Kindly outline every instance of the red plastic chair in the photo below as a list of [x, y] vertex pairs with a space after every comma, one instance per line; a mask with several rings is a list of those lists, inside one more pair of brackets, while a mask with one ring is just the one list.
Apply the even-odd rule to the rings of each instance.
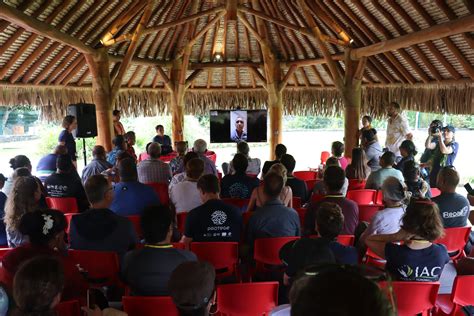
[[384, 209], [384, 205], [370, 204], [360, 204], [358, 205], [359, 209], [359, 221], [365, 221], [370, 223], [370, 222], [372, 218], [375, 214], [376, 213], [381, 210]]
[[[427, 315], [427, 314], [435, 305], [440, 284], [439, 282], [418, 282], [396, 281], [391, 283], [391, 285], [395, 298], [397, 311], [399, 316], [411, 316], [419, 314]], [[381, 287], [388, 291], [389, 287], [388, 283], [382, 281]]]
[[1, 261], [6, 253], [12, 249], [13, 248], [0, 248], [0, 261]]
[[173, 247], [174, 248], [183, 250], [186, 249], [186, 244], [181, 242], [174, 242], [176, 243], [171, 243], [171, 244]]
[[325, 195], [318, 194], [314, 194], [314, 192], [311, 196], [311, 203], [313, 204], [318, 202], [324, 199], [325, 197]]
[[447, 294], [439, 294], [436, 302], [436, 306], [438, 310], [437, 315], [441, 316], [448, 315], [454, 316], [457, 315], [466, 315], [460, 310], [464, 306], [474, 305], [474, 275], [459, 275], [455, 278], [454, 282], [451, 295]]
[[369, 248], [368, 248], [365, 255], [364, 262], [364, 263], [368, 265], [377, 267], [383, 269], [384, 269], [386, 264], [386, 260], [382, 258], [376, 254]]
[[265, 265], [279, 266], [283, 265], [279, 257], [279, 252], [282, 247], [287, 243], [291, 241], [299, 239], [301, 237], [275, 237], [273, 238], [266, 238], [256, 239], [254, 243], [254, 258], [256, 262], [256, 272], [264, 272], [268, 269], [265, 269]]
[[235, 206], [241, 210], [246, 210], [250, 200], [249, 199], [231, 198], [223, 198], [222, 201], [227, 204], [229, 204]]
[[445, 245], [449, 254], [452, 260], [457, 260], [461, 258], [466, 256], [464, 248], [470, 235], [471, 227], [457, 227], [453, 228], [445, 228], [445, 236], [435, 241], [435, 243], [441, 244]]
[[357, 179], [349, 179], [348, 190], [361, 190], [365, 189], [366, 182], [365, 180], [361, 181]]
[[299, 208], [303, 207], [302, 206], [302, 202], [300, 197], [293, 197], [292, 202], [293, 207], [294, 209]]
[[46, 203], [48, 207], [49, 208], [58, 210], [64, 213], [78, 213], [78, 207], [76, 198], [72, 197], [46, 197]]
[[430, 188], [430, 190], [432, 198], [439, 196], [441, 193], [441, 191], [437, 188]]
[[190, 246], [190, 250], [195, 253], [199, 260], [210, 262], [216, 270], [216, 273], [219, 278], [222, 277], [233, 275], [239, 278], [237, 271], [237, 267], [239, 260], [239, 247], [238, 242], [192, 242]]
[[337, 237], [337, 241], [341, 244], [347, 246], [354, 246], [355, 235], [338, 235]]
[[317, 178], [317, 172], [313, 171], [297, 171], [293, 172], [293, 174], [294, 177], [304, 181], [309, 180], [316, 180]]
[[167, 296], [159, 297], [158, 296], [152, 297], [128, 296], [124, 296], [122, 300], [124, 312], [125, 312], [130, 316], [154, 316], [158, 315], [173, 316], [178, 316], [179, 314], [177, 309], [171, 297]]
[[218, 171], [217, 174], [219, 182], [221, 182], [222, 178], [222, 173]]
[[216, 153], [212, 151], [208, 151], [206, 154], [207, 158], [209, 158], [215, 165], [217, 157]]
[[305, 221], [304, 221], [306, 213], [308, 209], [304, 208], [295, 208], [295, 209], [298, 214], [300, 221], [300, 222], [301, 227], [305, 227], [304, 226]]
[[325, 165], [327, 160], [331, 155], [331, 153], [326, 151], [322, 151], [320, 157], [321, 164]]
[[306, 182], [308, 192], [312, 192], [316, 183], [322, 180], [316, 179], [313, 180], [305, 180], [305, 184]]
[[55, 308], [57, 315], [64, 316], [81, 316], [81, 313], [80, 304], [78, 300], [70, 300], [72, 301], [68, 301], [60, 302]]
[[160, 204], [167, 205], [169, 205], [170, 200], [169, 197], [168, 188], [168, 184], [164, 183], [146, 183], [146, 185], [152, 187], [156, 193], [159, 197]]
[[364, 189], [362, 190], [356, 190], [348, 191], [346, 197], [346, 198], [354, 201], [358, 204], [373, 204], [373, 202], [376, 198], [377, 191], [375, 190]]
[[141, 226], [141, 217], [138, 215], [129, 215], [131, 216], [127, 216], [127, 217], [131, 222], [134, 228], [137, 235], [140, 239], [143, 238], [143, 234]]
[[100, 286], [117, 284], [119, 271], [119, 261], [117, 253], [113, 252], [83, 250], [73, 250], [68, 250], [68, 255], [74, 263], [79, 264], [80, 267], [87, 272], [87, 278], [89, 279], [92, 286]]
[[67, 223], [66, 232], [68, 235], [70, 232], [70, 226], [72, 219], [73, 216], [77, 215], [77, 213], [66, 213], [68, 214], [64, 214]]
[[178, 230], [182, 233], [184, 233], [186, 218], [188, 214], [188, 212], [179, 212], [181, 213], [177, 213], [177, 226]]
[[254, 212], [244, 212], [243, 214], [242, 212], [242, 217], [243, 225], [246, 226], [247, 226], [251, 216], [252, 216]]
[[377, 204], [382, 205], [383, 203], [383, 192], [382, 190], [378, 190], [376, 196], [375, 201], [374, 199], [374, 204]]
[[244, 283], [219, 285], [217, 288], [217, 305], [221, 315], [243, 316], [254, 315], [268, 315], [273, 308], [278, 305], [278, 282], [258, 282], [254, 283]]

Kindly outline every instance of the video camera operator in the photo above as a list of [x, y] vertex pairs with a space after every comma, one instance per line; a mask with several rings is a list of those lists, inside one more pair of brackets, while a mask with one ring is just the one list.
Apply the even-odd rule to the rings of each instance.
[[429, 180], [431, 187], [437, 187], [437, 176], [440, 169], [447, 166], [453, 166], [460, 145], [455, 140], [455, 129], [452, 125], [442, 126], [440, 120], [435, 120], [430, 125], [429, 135], [425, 143], [425, 152], [420, 160], [424, 166], [430, 166]]

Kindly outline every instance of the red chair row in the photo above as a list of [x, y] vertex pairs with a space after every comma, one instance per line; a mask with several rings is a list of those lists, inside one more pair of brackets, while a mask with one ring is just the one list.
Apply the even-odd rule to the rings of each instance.
[[[260, 282], [256, 283], [246, 283], [217, 285], [217, 305], [220, 315], [261, 315], [268, 314], [272, 309], [278, 305], [278, 282]], [[173, 316], [178, 316], [178, 312], [171, 298], [172, 297], [136, 297], [126, 296], [122, 299], [124, 311], [130, 316], [152, 316], [157, 315], [158, 310], [160, 315]]]

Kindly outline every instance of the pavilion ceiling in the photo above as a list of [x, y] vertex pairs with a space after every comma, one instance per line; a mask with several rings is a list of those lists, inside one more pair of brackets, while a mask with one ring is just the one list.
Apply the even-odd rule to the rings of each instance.
[[[297, 1], [273, 0], [258, 0], [259, 8], [255, 8], [252, 1], [230, 1], [234, 5], [218, 0], [154, 0], [151, 16], [140, 38], [133, 58], [123, 77], [120, 93], [116, 105], [133, 114], [151, 114], [166, 111], [168, 98], [163, 74], [168, 75], [173, 60], [182, 53], [186, 44], [193, 42], [187, 76], [192, 77], [186, 97], [188, 113], [201, 112], [212, 106], [230, 107], [246, 103], [247, 107], [261, 107], [265, 104], [263, 58], [258, 36], [263, 35], [280, 63], [287, 81], [285, 96], [287, 113], [336, 113], [340, 104], [329, 69]], [[404, 106], [432, 111], [447, 110], [457, 113], [473, 113], [474, 45], [474, 33], [470, 31], [370, 56], [362, 76], [365, 106], [372, 112], [380, 111], [380, 107], [377, 103], [396, 98], [405, 100]], [[60, 116], [65, 104], [92, 99], [90, 89], [92, 78], [83, 51], [67, 44], [32, 32], [3, 17], [0, 9], [0, 104], [25, 103], [60, 108], [50, 110], [50, 117]], [[382, 42], [448, 22], [474, 15], [474, 3], [468, 0], [398, 1], [317, 0], [306, 2], [319, 28], [326, 38], [328, 50], [337, 61], [336, 66], [341, 73], [345, 70], [344, 49], [349, 46], [355, 49]], [[116, 75], [147, 2], [134, 0], [3, 0], [0, 4], [12, 8], [81, 42], [89, 51], [106, 45], [109, 56], [111, 77]], [[256, 29], [256, 19], [265, 18], [265, 34], [254, 34], [245, 23]], [[237, 5], [238, 17], [234, 16]], [[175, 25], [176, 20], [184, 23]]]

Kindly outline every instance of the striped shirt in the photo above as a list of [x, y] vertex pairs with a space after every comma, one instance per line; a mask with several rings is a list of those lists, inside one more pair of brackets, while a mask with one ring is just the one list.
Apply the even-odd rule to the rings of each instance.
[[161, 161], [162, 160], [149, 158], [139, 163], [137, 169], [139, 182], [144, 183], [164, 183], [168, 184], [170, 179], [172, 178], [171, 168], [168, 164]]

